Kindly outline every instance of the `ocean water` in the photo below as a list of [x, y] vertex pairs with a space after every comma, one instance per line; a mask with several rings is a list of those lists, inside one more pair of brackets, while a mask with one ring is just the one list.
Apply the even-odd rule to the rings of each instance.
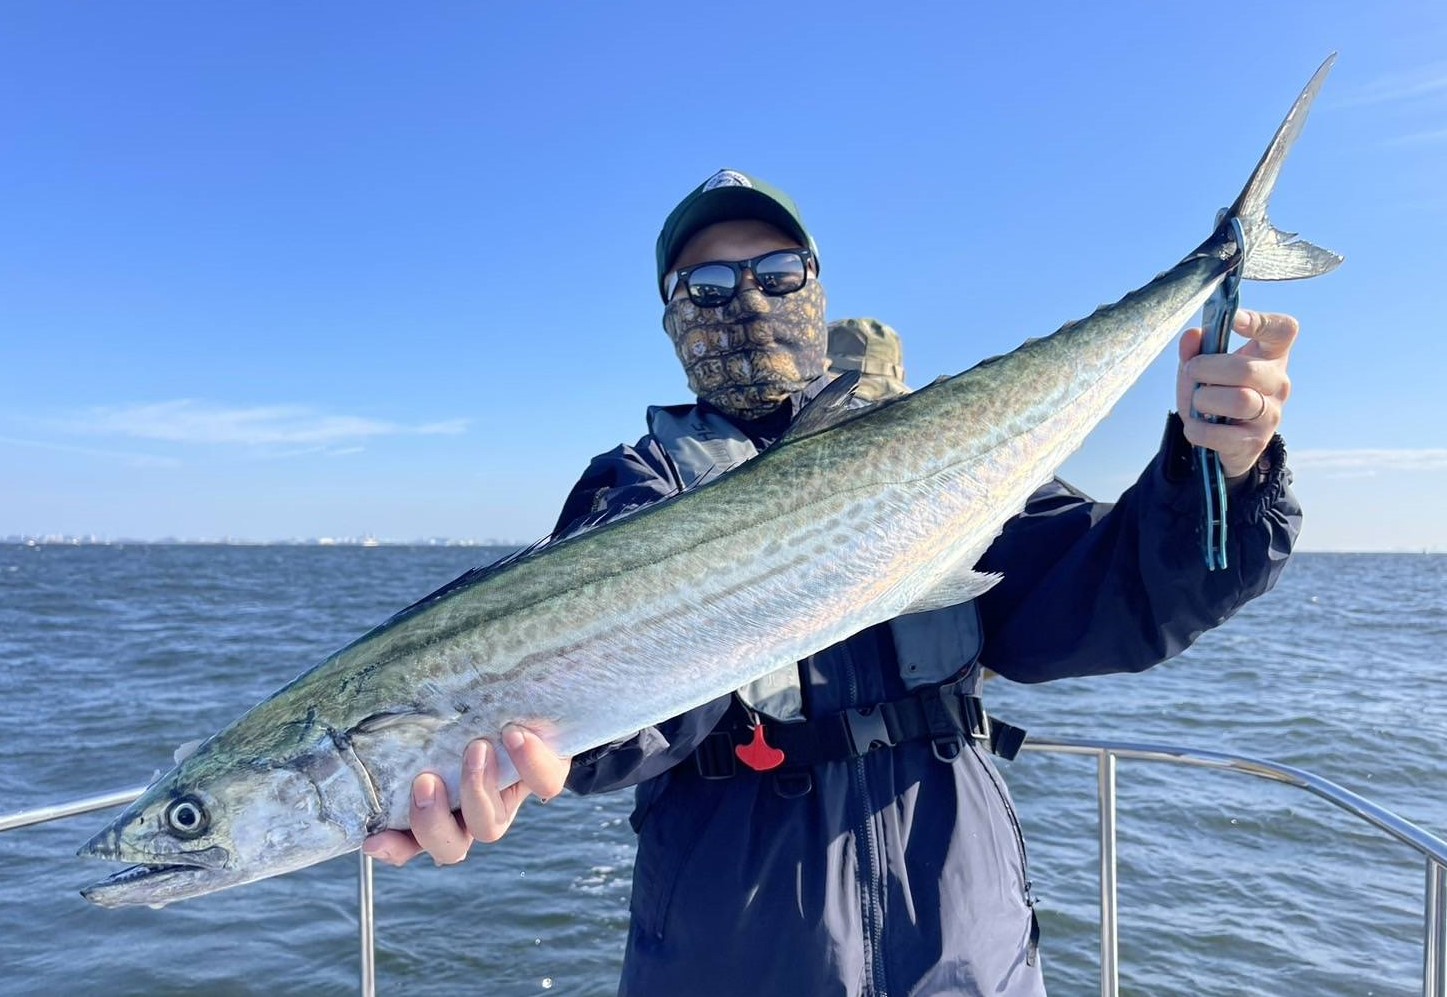
[[[298, 673], [412, 600], [493, 555], [475, 548], [127, 547], [0, 546], [0, 813], [146, 783], [181, 743], [211, 733]], [[1175, 743], [1246, 754], [1304, 767], [1372, 799], [1440, 836], [1447, 836], [1447, 555], [1315, 555], [1295, 557], [1278, 587], [1180, 658], [1146, 673], [1027, 686], [990, 682], [992, 711], [1040, 736], [1092, 736]], [[1416, 854], [1304, 792], [1231, 773], [1122, 760], [1119, 773], [1121, 988], [1127, 994], [1420, 994], [1423, 864]], [[356, 864], [353, 857], [162, 909], [104, 911], [84, 903], [75, 890], [111, 870], [73, 853], [109, 816], [97, 813], [0, 835], [0, 994], [347, 993], [357, 989]], [[381, 993], [612, 994], [626, 925], [632, 842], [627, 793], [527, 806], [508, 838], [456, 867], [376, 868], [377, 983]], [[1042, 953], [1052, 995], [1095, 994], [1098, 980], [1095, 762], [1080, 757], [1026, 755], [1004, 767], [1024, 823], [1043, 924]]]

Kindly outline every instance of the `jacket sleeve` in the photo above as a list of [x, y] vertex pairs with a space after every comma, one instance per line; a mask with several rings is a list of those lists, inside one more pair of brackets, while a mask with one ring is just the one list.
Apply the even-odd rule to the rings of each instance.
[[635, 446], [620, 445], [613, 450], [594, 458], [566, 498], [551, 536], [551, 540], [558, 540], [584, 529], [603, 524], [644, 506], [679, 493], [682, 489], [679, 477], [671, 462], [651, 436], [646, 436]]
[[1281, 437], [1273, 438], [1254, 475], [1233, 489], [1228, 500], [1228, 569], [1207, 571], [1200, 547], [1201, 488], [1179, 417], [1171, 414], [1160, 452], [1116, 504], [1097, 503], [1057, 479], [1034, 493], [1022, 514], [1010, 521], [979, 563], [979, 571], [1001, 571], [1005, 578], [979, 599], [985, 634], [982, 664], [1006, 677], [1025, 683], [1102, 673], [1144, 670], [1173, 656], [1275, 584], [1300, 530], [1301, 511], [1290, 489]]
[[[645, 437], [635, 447], [623, 446], [594, 458], [566, 499], [552, 535], [555, 540], [602, 524], [681, 492], [681, 480], [672, 463], [650, 435]], [[624, 788], [654, 777], [688, 757], [711, 731], [729, 705], [730, 696], [726, 696], [614, 742], [574, 756], [566, 787], [578, 793], [598, 793]]]

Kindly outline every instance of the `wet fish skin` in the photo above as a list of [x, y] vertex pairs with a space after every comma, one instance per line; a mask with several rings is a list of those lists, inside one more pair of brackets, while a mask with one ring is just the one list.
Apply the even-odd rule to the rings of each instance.
[[[456, 799], [462, 750], [476, 736], [499, 744], [503, 725], [524, 723], [565, 756], [607, 743], [715, 698], [878, 622], [974, 597], [998, 580], [971, 570], [1003, 525], [1076, 448], [1235, 265], [1250, 279], [1311, 277], [1337, 266], [1340, 257], [1277, 232], [1266, 219], [1266, 196], [1333, 60], [1327, 60], [1304, 91], [1233, 208], [1247, 234], [1245, 259], [1227, 220], [1180, 263], [1114, 304], [1012, 352], [902, 398], [860, 412], [846, 409], [848, 380], [826, 387], [781, 443], [709, 484], [616, 521], [462, 577], [337, 652], [197, 747], [80, 850], [81, 855], [138, 864], [83, 890], [98, 906], [160, 905], [309, 866], [356, 849], [370, 832], [407, 826], [411, 778], [422, 770], [438, 771]], [[501, 750], [505, 784], [516, 779]]]

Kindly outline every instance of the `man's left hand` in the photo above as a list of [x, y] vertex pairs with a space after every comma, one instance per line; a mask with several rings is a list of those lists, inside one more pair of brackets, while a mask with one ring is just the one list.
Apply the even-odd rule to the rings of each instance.
[[[367, 838], [362, 847], [367, 855], [397, 867], [426, 851], [438, 865], [455, 864], [465, 859], [474, 841], [496, 842], [508, 831], [522, 803], [532, 793], [547, 801], [563, 791], [572, 761], [555, 754], [532, 730], [509, 724], [501, 733], [501, 741], [517, 771], [520, 781], [499, 790], [499, 768], [496, 745], [481, 737], [468, 744], [462, 756], [461, 800], [451, 802], [445, 782], [436, 772], [422, 772], [413, 781], [408, 830], [384, 830]], [[458, 802], [461, 810], [453, 811], [452, 802]]]
[[[1300, 328], [1296, 319], [1288, 315], [1258, 313], [1241, 309], [1237, 314], [1233, 330], [1249, 339], [1247, 343], [1233, 353], [1201, 355], [1202, 329], [1188, 329], [1179, 342], [1180, 364], [1177, 381], [1177, 406], [1188, 442], [1217, 451], [1228, 479], [1239, 480], [1252, 471], [1278, 428], [1291, 386], [1287, 371], [1289, 355]], [[1211, 423], [1200, 416], [1224, 416], [1231, 422]]]

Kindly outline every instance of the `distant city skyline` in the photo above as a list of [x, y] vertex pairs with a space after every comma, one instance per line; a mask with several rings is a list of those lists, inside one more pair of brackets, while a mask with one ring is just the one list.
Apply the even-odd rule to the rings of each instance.
[[260, 539], [227, 536], [205, 537], [182, 537], [166, 536], [153, 538], [120, 536], [108, 537], [93, 534], [71, 535], [64, 534], [34, 535], [11, 534], [0, 536], [0, 545], [59, 546], [164, 545], [273, 546], [434, 546], [480, 548], [518, 548], [523, 544], [495, 539], [443, 538], [416, 538], [410, 539], [367, 537], [331, 537]]

